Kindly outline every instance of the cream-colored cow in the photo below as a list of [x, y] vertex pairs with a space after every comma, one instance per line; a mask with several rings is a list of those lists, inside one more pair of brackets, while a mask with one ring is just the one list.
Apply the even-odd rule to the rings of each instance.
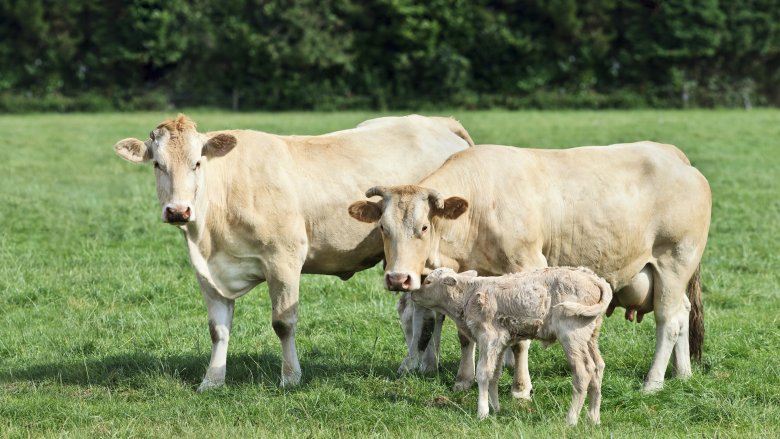
[[[691, 374], [690, 356], [700, 357], [704, 330], [698, 268], [706, 243], [710, 221], [711, 195], [708, 182], [677, 147], [649, 142], [556, 150], [523, 149], [491, 145], [478, 146], [453, 155], [443, 166], [414, 186], [374, 187], [365, 196], [382, 196], [380, 201], [359, 201], [350, 206], [350, 215], [363, 222], [379, 222], [383, 231], [386, 262], [385, 283], [390, 290], [411, 291], [420, 287], [420, 277], [441, 266], [459, 271], [476, 270], [482, 275], [499, 275], [549, 266], [586, 266], [607, 280], [615, 291], [613, 304], [627, 308], [627, 318], [654, 310], [656, 323], [656, 352], [643, 389], [649, 392], [660, 388], [673, 351], [676, 376], [687, 377]], [[473, 343], [462, 343], [462, 357], [455, 387], [468, 388], [474, 380]], [[530, 398], [526, 341], [516, 357], [515, 385], [523, 391], [513, 392], [517, 397]]]
[[113, 148], [122, 158], [135, 163], [154, 163], [162, 220], [182, 229], [208, 311], [208, 324], [213, 344], [210, 364], [198, 391], [224, 385], [227, 350], [235, 299], [267, 280], [273, 309], [272, 326], [282, 344], [281, 385], [296, 385], [302, 377], [295, 343], [300, 273], [332, 274], [347, 279], [357, 271], [371, 267], [382, 259], [382, 240], [375, 226], [352, 221], [347, 214], [348, 203], [360, 195], [359, 188], [379, 183], [391, 185], [417, 181], [441, 165], [448, 156], [473, 144], [465, 129], [453, 119], [416, 116], [378, 118], [361, 123], [357, 128], [316, 136], [280, 136], [251, 130], [239, 130], [199, 133], [191, 119], [181, 115], [157, 126], [146, 141], [131, 138], [119, 141]]

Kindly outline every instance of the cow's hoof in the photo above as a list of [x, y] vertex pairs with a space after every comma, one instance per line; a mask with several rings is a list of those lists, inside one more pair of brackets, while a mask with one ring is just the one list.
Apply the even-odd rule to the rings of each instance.
[[646, 394], [651, 394], [656, 392], [662, 389], [664, 384], [663, 381], [649, 381], [645, 382], [643, 387], [642, 392]]
[[418, 359], [411, 357], [406, 357], [403, 361], [399, 368], [397, 372], [400, 375], [404, 375], [410, 373], [414, 371], [418, 368]]
[[479, 420], [484, 420], [488, 418], [489, 414], [489, 413], [487, 410], [483, 412], [479, 411], [478, 412], [477, 416]]
[[302, 374], [300, 371], [296, 371], [287, 375], [282, 375], [280, 382], [280, 387], [294, 387], [300, 384]]
[[519, 400], [530, 401], [531, 401], [532, 397], [531, 396], [531, 390], [530, 388], [528, 389], [518, 390], [512, 389], [511, 391], [512, 397]]
[[200, 393], [206, 392], [215, 389], [219, 388], [224, 386], [225, 384], [224, 380], [218, 381], [213, 381], [205, 377], [198, 387], [197, 392]]
[[430, 361], [423, 360], [419, 366], [419, 372], [426, 375], [435, 374], [438, 370], [438, 364], [435, 359]]
[[466, 380], [462, 381], [456, 381], [453, 387], [453, 391], [458, 392], [464, 392], [469, 390], [473, 386], [474, 382], [473, 380]]

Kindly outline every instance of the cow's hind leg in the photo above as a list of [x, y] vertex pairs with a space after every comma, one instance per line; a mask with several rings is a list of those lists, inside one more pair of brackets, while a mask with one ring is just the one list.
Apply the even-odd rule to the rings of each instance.
[[293, 386], [299, 384], [302, 374], [297, 354], [295, 338], [298, 314], [300, 269], [291, 267], [277, 265], [272, 273], [268, 274], [269, 293], [272, 305], [272, 328], [280, 340], [282, 351], [281, 386]]
[[677, 377], [686, 378], [691, 375], [691, 368], [689, 354], [688, 338], [690, 305], [685, 295], [687, 283], [697, 266], [687, 267], [670, 257], [659, 258], [654, 281], [654, 309], [656, 324], [656, 348], [652, 364], [642, 391], [649, 392], [657, 391], [663, 387], [664, 375], [673, 351], [675, 352], [675, 370]]
[[202, 283], [201, 288], [208, 312], [208, 324], [212, 347], [210, 362], [206, 374], [198, 388], [198, 392], [206, 391], [224, 385], [226, 372], [226, 363], [229, 339], [233, 316], [234, 306], [234, 301], [221, 296], [209, 286]]

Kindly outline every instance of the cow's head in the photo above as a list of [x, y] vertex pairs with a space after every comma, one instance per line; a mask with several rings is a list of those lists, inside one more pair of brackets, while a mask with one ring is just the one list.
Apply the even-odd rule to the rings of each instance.
[[417, 186], [396, 186], [394, 187], [373, 187], [366, 192], [366, 197], [381, 196], [381, 201], [359, 201], [349, 206], [349, 214], [357, 220], [370, 223], [378, 222], [383, 236], [386, 263], [384, 280], [387, 289], [395, 291], [411, 291], [419, 288], [421, 276], [431, 250], [432, 236], [435, 232], [431, 221], [435, 218], [455, 219], [461, 216], [468, 208], [467, 201], [459, 197], [445, 198], [437, 191]]
[[162, 211], [161, 215], [164, 222], [181, 225], [196, 219], [195, 201], [199, 192], [203, 193], [204, 177], [203, 173], [209, 159], [227, 154], [237, 143], [236, 137], [229, 134], [220, 134], [209, 136], [197, 132], [195, 123], [181, 113], [177, 118], [163, 122], [151, 131], [149, 140], [143, 141], [133, 138], [124, 139], [114, 144], [114, 149], [119, 156], [131, 162], [141, 164], [153, 164], [155, 169], [157, 192]]

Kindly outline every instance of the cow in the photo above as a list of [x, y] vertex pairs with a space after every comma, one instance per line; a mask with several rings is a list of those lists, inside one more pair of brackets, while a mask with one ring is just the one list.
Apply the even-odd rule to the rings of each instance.
[[[299, 281], [302, 273], [335, 275], [345, 280], [358, 271], [372, 267], [383, 258], [382, 239], [375, 226], [353, 222], [345, 212], [349, 202], [361, 194], [358, 188], [378, 183], [393, 185], [417, 181], [441, 165], [449, 155], [474, 145], [470, 136], [458, 122], [450, 118], [430, 118], [417, 115], [378, 118], [366, 121], [352, 129], [315, 136], [282, 136], [251, 130], [234, 130], [200, 133], [191, 119], [182, 114], [158, 125], [145, 141], [131, 138], [121, 140], [113, 146], [117, 154], [130, 162], [153, 164], [162, 221], [181, 229], [206, 304], [212, 347], [210, 363], [198, 391], [224, 386], [228, 344], [235, 300], [267, 280], [272, 307], [272, 326], [282, 345], [281, 386], [296, 385], [302, 379], [295, 341], [299, 296]], [[404, 163], [389, 173], [386, 163]]]
[[587, 268], [557, 267], [495, 277], [477, 277], [476, 270], [458, 274], [448, 268], [438, 268], [427, 276], [421, 289], [411, 291], [410, 296], [415, 303], [444, 314], [453, 319], [460, 332], [479, 345], [480, 357], [477, 367], [477, 381], [479, 386], [478, 417], [483, 420], [489, 413], [489, 402], [497, 413], [500, 409], [497, 386], [501, 370], [500, 356], [509, 347], [516, 348], [521, 340], [538, 339], [546, 345], [560, 340], [571, 369], [573, 390], [572, 402], [566, 419], [569, 425], [576, 425], [587, 393], [590, 397], [589, 418], [596, 425], [600, 420], [601, 384], [605, 365], [598, 347], [598, 337], [603, 315], [613, 298], [610, 284]]
[[[410, 291], [420, 288], [420, 278], [436, 268], [447, 267], [458, 271], [475, 270], [482, 275], [499, 275], [551, 266], [586, 266], [608, 281], [615, 292], [610, 311], [617, 305], [627, 309], [627, 317], [654, 311], [656, 323], [656, 348], [652, 364], [642, 389], [648, 393], [662, 388], [665, 371], [673, 352], [676, 375], [682, 379], [691, 375], [690, 355], [699, 360], [704, 333], [699, 269], [708, 234], [712, 201], [709, 183], [680, 150], [673, 146], [651, 142], [632, 143], [556, 150], [526, 149], [495, 145], [476, 146], [451, 156], [441, 167], [416, 185], [370, 188], [365, 196], [381, 196], [379, 201], [360, 200], [349, 207], [351, 217], [363, 222], [381, 224], [386, 259], [385, 284], [389, 290]], [[473, 343], [461, 338], [462, 356], [455, 388], [468, 388], [474, 381]], [[515, 384], [523, 391], [513, 392], [515, 397], [530, 398], [531, 384], [527, 369], [528, 342], [523, 343], [516, 357]]]

